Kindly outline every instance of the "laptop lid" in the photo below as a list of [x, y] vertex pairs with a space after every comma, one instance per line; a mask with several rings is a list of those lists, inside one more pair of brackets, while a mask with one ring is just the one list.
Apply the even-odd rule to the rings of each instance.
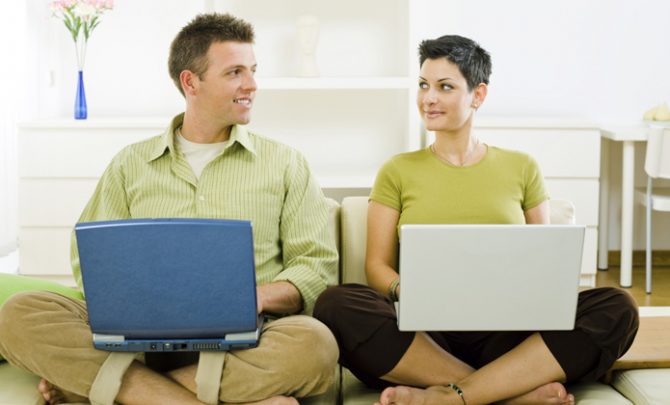
[[405, 331], [423, 330], [448, 331], [545, 330], [569, 330], [574, 328], [585, 227], [581, 225], [402, 225], [400, 233], [400, 281], [401, 289], [398, 310], [399, 329]]
[[[250, 221], [199, 219], [133, 219], [76, 224], [75, 228], [90, 324], [95, 337], [95, 346], [107, 350], [154, 351], [175, 350], [225, 350], [238, 343], [256, 345], [258, 336], [258, 323], [252, 229]], [[236, 335], [233, 343], [227, 339], [231, 334]]]

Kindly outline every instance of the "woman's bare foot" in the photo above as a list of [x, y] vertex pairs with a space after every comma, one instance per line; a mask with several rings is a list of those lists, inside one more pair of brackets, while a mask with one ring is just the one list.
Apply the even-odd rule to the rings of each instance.
[[[425, 390], [401, 386], [386, 389], [382, 392], [379, 402], [375, 405], [443, 405], [452, 404], [459, 405], [463, 403], [461, 399], [455, 392], [443, 387], [430, 387]], [[559, 383], [549, 383], [519, 397], [502, 402], [504, 405], [536, 405], [540, 404], [555, 405], [573, 405], [575, 402], [574, 396], [568, 393], [564, 386]], [[465, 394], [467, 401], [467, 391]]]
[[380, 400], [374, 405], [445, 405], [454, 404], [458, 405], [462, 404], [461, 398], [453, 391], [448, 390], [444, 387], [435, 386], [424, 389], [420, 389], [402, 386], [398, 386], [385, 389], [380, 396]]
[[46, 380], [42, 378], [38, 384], [37, 388], [40, 393], [45, 400], [49, 405], [53, 405], [62, 403], [67, 402], [83, 402], [88, 399], [77, 395], [63, 390], [56, 387], [50, 383]]
[[561, 383], [556, 382], [543, 385], [530, 392], [515, 398], [504, 401], [500, 404], [511, 405], [553, 404], [562, 405], [572, 405], [575, 403], [575, 399], [573, 395], [568, 393], [565, 387]]

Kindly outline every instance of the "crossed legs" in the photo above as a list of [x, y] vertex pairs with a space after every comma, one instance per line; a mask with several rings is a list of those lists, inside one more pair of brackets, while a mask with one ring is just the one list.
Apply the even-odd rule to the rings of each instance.
[[[479, 404], [487, 404], [507, 398], [506, 404], [572, 404], [575, 400], [558, 381], [564, 381], [566, 376], [560, 365], [544, 343], [539, 334], [533, 334], [519, 345], [501, 357], [476, 371], [464, 363], [445, 352], [449, 356], [439, 353], [440, 348], [429, 337], [422, 333], [417, 333], [416, 337], [396, 367], [381, 378], [396, 383], [429, 388], [425, 390], [407, 387], [390, 387], [383, 390], [380, 400], [381, 405], [398, 404], [455, 404], [460, 405], [464, 402], [453, 389], [445, 387], [454, 381], [463, 392], [468, 405]], [[431, 362], [423, 363], [423, 367], [412, 367], [411, 363], [422, 357], [432, 358]], [[449, 371], [440, 373], [440, 369]]]
[[[196, 387], [194, 378], [197, 366], [187, 366], [169, 373], [167, 377], [148, 368], [141, 362], [133, 362], [124, 375], [124, 379], [115, 401], [124, 404], [169, 405], [173, 404], [177, 405], [204, 404], [196, 399]], [[65, 392], [56, 388], [44, 379], [39, 382], [38, 389], [49, 404], [77, 402], [85, 402], [86, 398]], [[275, 396], [264, 400], [246, 403], [260, 405], [298, 405], [297, 399], [286, 396]]]
[[[629, 295], [616, 289], [597, 289], [580, 293], [575, 331], [531, 333], [415, 333], [397, 331], [394, 307], [380, 295], [368, 287], [357, 285], [345, 285], [328, 289], [318, 300], [314, 312], [315, 316], [332, 329], [340, 347], [342, 364], [347, 367], [361, 380], [371, 387], [386, 388], [379, 400], [383, 404], [397, 404], [463, 403], [456, 391], [446, 386], [451, 383], [457, 384], [463, 392], [468, 405], [504, 401], [510, 404], [538, 403], [555, 404], [571, 404], [575, 399], [565, 391], [562, 381], [596, 380], [630, 347], [638, 326], [637, 309]], [[423, 390], [407, 387], [392, 387], [397, 384], [429, 389]]]
[[[0, 310], [0, 352], [12, 364], [43, 377], [39, 390], [53, 403], [89, 396], [99, 372], [107, 362], [109, 354], [92, 348], [85, 303], [52, 293], [33, 292], [14, 295]], [[304, 397], [325, 392], [333, 380], [337, 356], [336, 342], [328, 329], [316, 320], [303, 316], [291, 316], [266, 324], [258, 348], [226, 353], [219, 395], [222, 402], [251, 403], [268, 400], [272, 403], [295, 403], [289, 396]], [[154, 371], [139, 361], [133, 361], [122, 376], [119, 389], [107, 402], [116, 401], [123, 404], [200, 404], [195, 394], [195, 365], [184, 367], [167, 374]]]

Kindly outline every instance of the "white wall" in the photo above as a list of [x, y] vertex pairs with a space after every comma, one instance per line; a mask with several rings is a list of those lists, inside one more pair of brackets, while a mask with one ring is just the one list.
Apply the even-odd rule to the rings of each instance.
[[[183, 108], [183, 99], [172, 83], [167, 72], [167, 58], [171, 40], [181, 27], [197, 14], [204, 11], [204, 1], [163, 0], [159, 2], [147, 0], [117, 0], [113, 10], [102, 15], [102, 22], [94, 31], [89, 40], [84, 71], [86, 93], [89, 116], [141, 116], [170, 115]], [[75, 94], [77, 69], [73, 42], [62, 22], [50, 16], [46, 1], [32, 1], [30, 5], [30, 47], [32, 52], [28, 63], [38, 84], [32, 89], [35, 102], [26, 116], [33, 118], [68, 116], [72, 114]]]
[[670, 25], [667, 20], [670, 10], [670, 2], [663, 0], [587, 0], [541, 1], [533, 0], [479, 1], [451, 0], [447, 1], [422, 1], [421, 18], [424, 22], [422, 27], [415, 27], [419, 37], [434, 37], [448, 33], [456, 33], [473, 38], [491, 53], [494, 65], [489, 98], [481, 110], [481, 114], [504, 115], [570, 116], [602, 122], [627, 122], [639, 120], [645, 110], [662, 101], [670, 101]]
[[[566, 0], [558, 2], [530, 0], [479, 0], [411, 0], [414, 9], [410, 43], [412, 47], [421, 39], [455, 32], [475, 39], [492, 54], [494, 67], [489, 96], [479, 114], [492, 115], [578, 118], [605, 124], [637, 122], [645, 110], [662, 101], [670, 101], [670, 25], [666, 22], [670, 11], [670, 2], [666, 0]], [[89, 114], [97, 116], [125, 116], [170, 115], [181, 109], [182, 99], [167, 75], [166, 62], [170, 39], [194, 15], [219, 1], [143, 0], [117, 0], [113, 11], [106, 14], [90, 40], [85, 70]], [[74, 98], [76, 69], [73, 45], [61, 23], [49, 17], [46, 1], [30, 1], [29, 6], [26, 69], [26, 94], [28, 107], [21, 113], [25, 119], [71, 115]], [[618, 205], [619, 191], [615, 186], [611, 214], [614, 221], [610, 233], [612, 249], [619, 247]], [[660, 227], [669, 228], [670, 221], [663, 217], [656, 231], [656, 248], [670, 249], [670, 231], [661, 236]], [[621, 166], [617, 148], [613, 148], [612, 179], [620, 178]], [[642, 248], [641, 211], [636, 216], [636, 248]], [[310, 7], [332, 7], [332, 0], [303, 2]], [[357, 9], [351, 9], [352, 29], [366, 29], [356, 19]], [[249, 8], [243, 0], [238, 0], [233, 8], [243, 13]], [[343, 69], [350, 73], [356, 61], [343, 61]], [[262, 25], [262, 11], [257, 22]]]

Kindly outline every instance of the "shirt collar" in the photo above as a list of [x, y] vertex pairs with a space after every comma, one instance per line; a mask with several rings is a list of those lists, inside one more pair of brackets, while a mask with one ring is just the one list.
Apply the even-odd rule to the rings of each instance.
[[[175, 135], [176, 129], [182, 125], [184, 117], [184, 113], [181, 113], [173, 118], [169, 126], [161, 136], [155, 147], [151, 152], [149, 158], [149, 162], [157, 159], [165, 154], [166, 150], [171, 154], [175, 155]], [[234, 125], [231, 130], [230, 138], [231, 142], [231, 145], [237, 142], [248, 151], [255, 155], [257, 154], [256, 150], [247, 130], [244, 126]]]
[[248, 151], [256, 156], [257, 152], [253, 143], [245, 126], [234, 125], [231, 130], [230, 138], [231, 142], [231, 145], [236, 142], [238, 143]]

